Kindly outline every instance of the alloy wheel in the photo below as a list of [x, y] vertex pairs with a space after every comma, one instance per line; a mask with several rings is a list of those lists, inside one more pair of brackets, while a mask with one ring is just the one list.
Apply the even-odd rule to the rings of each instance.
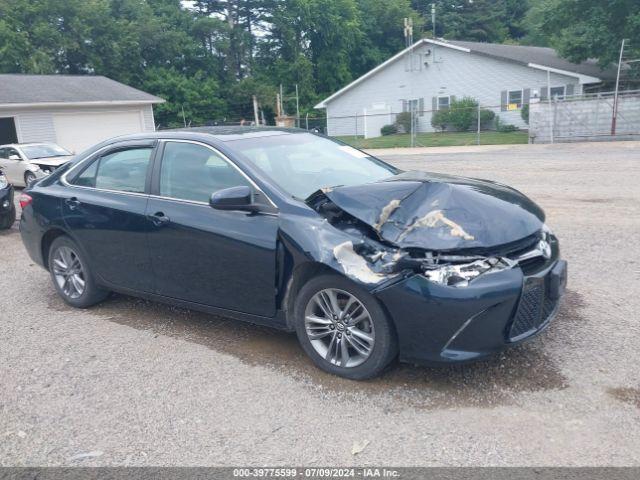
[[26, 187], [30, 187], [36, 180], [36, 176], [32, 173], [31, 174], [30, 172], [25, 175], [25, 185]]
[[310, 299], [305, 309], [305, 328], [309, 341], [317, 353], [324, 359], [332, 364], [343, 367], [350, 368], [360, 365], [366, 361], [372, 353], [375, 342], [375, 334], [372, 319], [366, 307], [355, 296], [343, 290], [330, 288], [321, 290]]
[[57, 284], [64, 295], [72, 299], [78, 298], [83, 294], [86, 284], [81, 262], [77, 254], [70, 248], [66, 246], [62, 246], [56, 250], [53, 260], [53, 273]]

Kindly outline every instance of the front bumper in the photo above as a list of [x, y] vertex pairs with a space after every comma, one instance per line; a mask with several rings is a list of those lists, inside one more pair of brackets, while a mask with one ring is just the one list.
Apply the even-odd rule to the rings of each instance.
[[419, 275], [414, 275], [375, 294], [392, 316], [398, 335], [401, 361], [426, 364], [436, 364], [472, 361], [532, 338], [546, 328], [556, 313], [567, 283], [567, 262], [559, 259], [557, 250], [554, 256], [533, 272], [525, 271], [519, 267], [482, 275], [465, 287], [452, 287], [436, 284]]

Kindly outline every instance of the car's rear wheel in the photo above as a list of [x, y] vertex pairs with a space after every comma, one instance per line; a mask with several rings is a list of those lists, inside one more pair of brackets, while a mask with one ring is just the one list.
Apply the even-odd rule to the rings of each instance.
[[96, 304], [108, 297], [109, 292], [97, 286], [91, 272], [87, 261], [74, 241], [64, 235], [55, 239], [50, 248], [48, 257], [49, 269], [54, 286], [65, 302], [77, 308], [86, 308]]
[[7, 229], [11, 228], [15, 222], [16, 218], [16, 209], [15, 205], [11, 205], [9, 211], [6, 215], [0, 217], [0, 230]]
[[32, 172], [29, 171], [25, 173], [24, 178], [25, 187], [30, 187], [36, 180], [36, 175]]
[[318, 367], [330, 373], [356, 380], [371, 378], [380, 374], [396, 355], [397, 349], [396, 335], [390, 320], [375, 298], [364, 289], [345, 278], [336, 274], [326, 274], [313, 279], [303, 286], [297, 297], [294, 310], [297, 336], [303, 348]]

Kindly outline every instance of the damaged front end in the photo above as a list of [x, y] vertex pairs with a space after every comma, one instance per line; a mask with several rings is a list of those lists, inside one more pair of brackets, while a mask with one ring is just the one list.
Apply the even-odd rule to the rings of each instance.
[[452, 287], [465, 287], [480, 276], [513, 268], [522, 260], [550, 254], [550, 235], [543, 222], [544, 216], [540, 209], [518, 192], [503, 186], [477, 180], [465, 180], [449, 177], [429, 177], [419, 173], [396, 176], [394, 180], [353, 187], [340, 187], [318, 190], [307, 199], [307, 203], [337, 230], [346, 234], [348, 238], [337, 242], [332, 248], [332, 260], [348, 277], [365, 284], [375, 285], [417, 274], [436, 284]]
[[307, 235], [306, 244], [319, 246], [312, 256], [368, 288], [388, 311], [397, 331], [401, 361], [431, 364], [451, 362], [471, 361], [532, 337], [544, 330], [555, 314], [566, 285], [567, 265], [560, 259], [557, 238], [546, 228], [543, 212], [525, 196], [506, 186], [479, 180], [406, 173], [389, 180], [365, 185], [318, 190], [305, 202], [322, 217]]

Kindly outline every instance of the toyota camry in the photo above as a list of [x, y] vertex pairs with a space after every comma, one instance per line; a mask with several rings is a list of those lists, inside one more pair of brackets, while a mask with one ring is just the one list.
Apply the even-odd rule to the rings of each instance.
[[546, 327], [555, 315], [566, 284], [566, 262], [560, 259], [558, 240], [545, 223], [544, 212], [523, 194], [507, 186], [490, 181], [418, 172], [404, 172], [359, 150], [319, 135], [292, 129], [242, 127], [194, 129], [119, 137], [95, 146], [24, 191], [19, 199], [23, 210], [20, 225], [22, 239], [32, 259], [48, 270], [54, 287], [65, 302], [77, 308], [91, 307], [115, 291], [295, 332], [304, 351], [318, 367], [353, 380], [377, 375], [394, 360], [431, 365], [475, 360], [534, 337]]

